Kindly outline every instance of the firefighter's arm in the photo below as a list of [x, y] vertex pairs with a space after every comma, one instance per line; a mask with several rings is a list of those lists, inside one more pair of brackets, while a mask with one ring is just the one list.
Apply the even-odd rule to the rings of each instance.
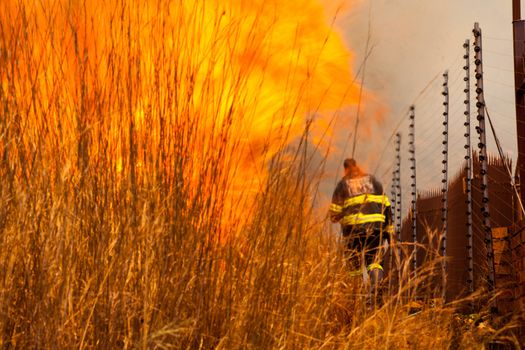
[[394, 229], [392, 219], [392, 211], [391, 204], [388, 199], [389, 198], [385, 195], [384, 195], [386, 203], [384, 204], [383, 213], [385, 216], [384, 228], [383, 230], [386, 237], [391, 242], [394, 238]]
[[394, 230], [391, 218], [392, 213], [391, 204], [387, 195], [384, 193], [382, 184], [374, 177], [376, 176], [371, 176], [371, 181], [372, 181], [375, 193], [383, 196], [382, 210], [385, 217], [385, 221], [383, 225], [383, 232], [386, 238], [389, 240], [393, 237]]
[[392, 242], [395, 237], [394, 230], [394, 226], [392, 220], [392, 208], [389, 202], [385, 207], [383, 211], [385, 218], [384, 232], [387, 239], [391, 242]]
[[344, 190], [341, 183], [339, 183], [334, 192], [332, 197], [332, 201], [330, 206], [329, 211], [330, 220], [334, 223], [339, 222], [344, 216]]

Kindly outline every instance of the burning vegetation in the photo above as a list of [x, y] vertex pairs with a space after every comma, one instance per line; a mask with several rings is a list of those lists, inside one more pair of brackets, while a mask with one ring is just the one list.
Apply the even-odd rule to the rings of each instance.
[[[322, 173], [306, 175], [311, 155], [304, 150], [308, 143], [329, 151], [333, 112], [356, 104], [360, 88], [352, 83], [351, 56], [318, 1], [188, 1], [158, 2], [141, 0], [121, 1], [16, 0], [0, 2], [0, 269], [0, 346], [7, 348], [133, 348], [292, 348], [406, 346], [416, 331], [424, 346], [445, 348], [453, 336], [450, 309], [435, 308], [410, 319], [401, 304], [401, 289], [383, 307], [369, 313], [362, 304], [361, 285], [348, 276], [336, 241], [324, 224], [315, 221], [311, 199]], [[299, 140], [295, 152], [283, 152], [293, 140]], [[496, 333], [485, 331], [480, 343]]]

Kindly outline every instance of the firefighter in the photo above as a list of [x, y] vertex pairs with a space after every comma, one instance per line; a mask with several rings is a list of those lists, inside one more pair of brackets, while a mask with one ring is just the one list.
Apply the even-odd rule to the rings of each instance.
[[381, 184], [374, 176], [364, 173], [354, 159], [349, 158], [344, 160], [344, 176], [335, 188], [329, 212], [331, 221], [340, 223], [344, 240], [347, 248], [346, 252], [352, 259], [348, 262], [354, 267], [353, 275], [363, 275], [364, 281], [370, 283], [372, 291], [378, 292], [378, 287], [383, 275], [383, 264], [380, 250], [384, 239], [390, 239], [390, 234], [393, 230], [391, 223], [391, 211], [389, 199], [383, 192], [383, 188]]

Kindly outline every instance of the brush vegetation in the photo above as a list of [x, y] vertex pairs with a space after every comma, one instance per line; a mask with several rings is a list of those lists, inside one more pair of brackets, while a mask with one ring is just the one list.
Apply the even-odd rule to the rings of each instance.
[[[309, 84], [301, 85], [300, 93], [282, 94], [286, 104], [272, 110], [269, 133], [248, 144], [242, 128], [259, 128], [248, 122], [266, 106], [257, 93], [266, 91], [264, 69], [236, 65], [234, 44], [262, 52], [268, 49], [257, 30], [240, 31], [271, 24], [248, 16], [244, 25], [233, 15], [223, 24], [220, 6], [205, 9], [187, 2], [165, 7], [141, 1], [131, 2], [109, 1], [100, 8], [92, 4], [61, 1], [3, 1], [0, 10], [0, 348], [114, 349], [119, 348], [199, 349], [416, 348], [424, 349], [475, 348], [502, 337], [508, 323], [496, 329], [456, 317], [454, 307], [424, 302], [415, 315], [409, 308], [422, 284], [436, 273], [439, 262], [429, 261], [414, 278], [405, 262], [393, 258], [397, 278], [385, 281], [384, 303], [370, 308], [365, 303], [366, 289], [359, 279], [349, 276], [339, 240], [313, 206], [324, 166], [312, 166], [308, 125], [300, 111]], [[298, 140], [294, 149], [286, 148], [292, 137]], [[298, 68], [288, 61], [290, 73]], [[308, 126], [298, 133], [297, 124]], [[105, 41], [93, 40], [98, 33]]]

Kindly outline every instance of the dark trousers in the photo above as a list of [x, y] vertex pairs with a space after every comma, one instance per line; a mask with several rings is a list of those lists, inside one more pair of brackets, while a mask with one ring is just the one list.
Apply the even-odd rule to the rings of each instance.
[[344, 228], [343, 235], [346, 245], [346, 254], [350, 261], [351, 265], [358, 269], [360, 264], [360, 257], [364, 252], [364, 260], [366, 267], [375, 262], [377, 262], [382, 265], [382, 257], [379, 257], [379, 261], [376, 261], [376, 254], [380, 252], [380, 248], [382, 243], [382, 238], [381, 231], [373, 228], [354, 226], [349, 226]]

